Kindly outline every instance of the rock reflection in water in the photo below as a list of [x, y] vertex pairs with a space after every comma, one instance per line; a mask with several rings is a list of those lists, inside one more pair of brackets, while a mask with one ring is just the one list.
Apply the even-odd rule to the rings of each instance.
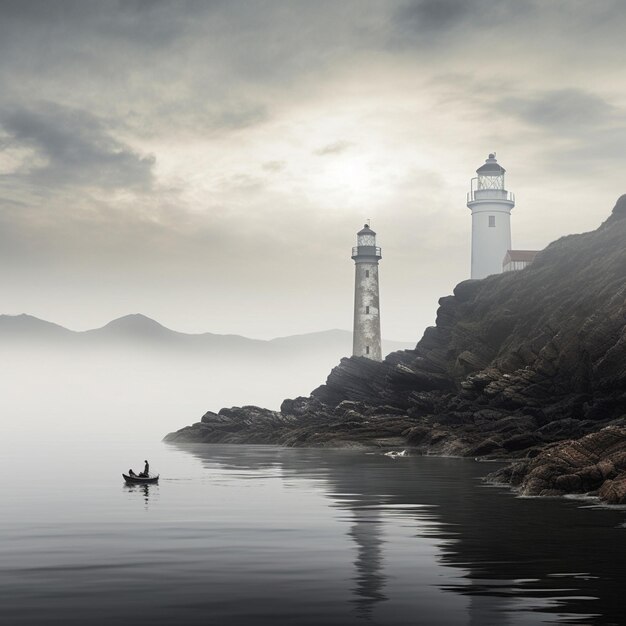
[[[438, 585], [442, 591], [467, 599], [465, 620], [448, 622], [474, 625], [556, 623], [605, 625], [622, 623], [622, 589], [626, 579], [622, 566], [626, 559], [626, 530], [619, 527], [625, 515], [621, 510], [589, 510], [576, 501], [516, 498], [507, 489], [484, 486], [479, 479], [492, 468], [469, 460], [413, 457], [395, 463], [379, 455], [349, 452], [246, 447], [245, 456], [236, 447], [182, 446], [201, 459], [209, 467], [219, 466], [252, 472], [279, 465], [284, 479], [297, 489], [299, 480], [314, 480], [323, 484], [331, 505], [350, 512], [345, 532], [355, 544], [353, 600], [358, 618], [369, 622], [378, 607], [393, 604], [386, 588], [391, 561], [386, 556], [385, 528], [399, 516], [415, 525], [416, 541], [424, 537], [436, 543], [436, 562], [452, 569], [449, 580], [415, 580], [416, 585]], [[443, 623], [430, 616], [430, 623]], [[438, 609], [445, 615], [445, 605]]]

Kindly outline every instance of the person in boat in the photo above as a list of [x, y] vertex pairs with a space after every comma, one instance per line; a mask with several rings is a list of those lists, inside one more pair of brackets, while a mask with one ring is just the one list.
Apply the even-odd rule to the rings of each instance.
[[141, 477], [145, 477], [145, 478], [149, 477], [149, 464], [147, 460], [145, 460], [144, 463], [145, 463], [144, 470], [143, 472], [138, 475]]
[[132, 477], [135, 477], [136, 476], [135, 472], [131, 469], [128, 470], [128, 475]]

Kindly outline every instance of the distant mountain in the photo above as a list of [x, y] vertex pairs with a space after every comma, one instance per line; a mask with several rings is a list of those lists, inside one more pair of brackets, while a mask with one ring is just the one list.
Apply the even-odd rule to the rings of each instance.
[[[348, 355], [352, 353], [352, 332], [345, 330], [333, 329], [330, 330], [276, 338], [267, 342], [277, 349], [289, 351], [289, 350], [298, 349], [302, 351], [317, 351], [330, 348], [339, 345], [343, 346], [343, 354]], [[403, 342], [383, 340], [383, 355], [394, 351], [414, 348], [414, 342]]]
[[0, 315], [0, 336], [3, 340], [10, 339], [15, 339], [19, 340], [28, 339], [35, 339], [39, 340], [63, 337], [67, 338], [73, 335], [73, 332], [59, 325], [25, 314], [15, 316], [5, 315]]
[[[134, 437], [138, 440], [158, 439], [176, 423], [190, 421], [209, 408], [218, 409], [223, 406], [257, 404], [277, 408], [286, 395], [294, 397], [308, 393], [324, 381], [329, 371], [352, 350], [352, 334], [344, 330], [331, 330], [265, 341], [238, 336], [207, 333], [191, 334], [176, 332], [143, 315], [123, 316], [98, 329], [76, 332], [28, 315], [0, 315], [0, 403], [3, 415], [12, 415], [13, 419], [7, 421], [13, 431], [36, 436], [73, 438], [80, 433], [117, 440]], [[391, 350], [404, 345], [388, 343], [386, 349]]]
[[113, 320], [101, 328], [85, 331], [86, 335], [97, 336], [95, 335], [110, 336], [118, 336], [126, 338], [137, 337], [159, 338], [159, 339], [172, 337], [181, 334], [167, 328], [156, 321], [142, 314], [130, 314]]
[[[351, 353], [352, 332], [336, 329], [265, 340], [253, 339], [237, 335], [225, 335], [209, 333], [192, 334], [177, 332], [142, 314], [130, 314], [114, 320], [100, 328], [77, 332], [26, 314], [16, 316], [0, 315], [0, 341], [6, 342], [34, 344], [43, 347], [61, 344], [78, 348], [95, 348], [99, 347], [124, 348], [167, 349], [200, 354], [210, 353], [223, 358], [229, 354], [236, 356], [287, 357], [295, 354], [328, 355], [338, 359]], [[384, 341], [384, 353], [414, 347], [412, 343]]]

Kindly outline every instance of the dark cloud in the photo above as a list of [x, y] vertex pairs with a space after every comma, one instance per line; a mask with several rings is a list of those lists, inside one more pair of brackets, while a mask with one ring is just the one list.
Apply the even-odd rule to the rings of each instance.
[[[626, 123], [620, 127], [616, 126], [601, 129], [597, 128], [582, 130], [579, 134], [567, 136], [569, 140], [564, 147], [554, 146], [548, 141], [539, 158], [550, 171], [570, 180], [583, 180], [591, 175], [596, 176], [600, 181], [615, 172], [619, 171], [624, 158], [624, 147], [626, 143]], [[623, 188], [621, 183], [615, 187], [614, 195], [620, 194]]]
[[418, 45], [424, 40], [433, 43], [442, 35], [461, 27], [471, 27], [471, 31], [465, 30], [464, 38], [470, 36], [475, 32], [507, 22], [512, 23], [512, 18], [518, 18], [532, 9], [531, 0], [500, 0], [496, 3], [492, 0], [412, 0], [401, 5], [393, 14], [394, 34], [402, 44], [412, 42]]
[[26, 0], [0, 0], [0, 101], [30, 103], [33, 93], [50, 101], [86, 109], [100, 115], [120, 116], [127, 124], [138, 117], [139, 134], [160, 133], [164, 128], [195, 131], [238, 130], [268, 119], [277, 91], [268, 96], [266, 88], [292, 90], [299, 80], [330, 65], [337, 57], [350, 55], [361, 32], [354, 22], [351, 0], [344, 7], [328, 2], [268, 2], [248, 3], [241, 0], [145, 2], [118, 0], [104, 2], [59, 0], [54, 2]]
[[505, 113], [514, 114], [525, 122], [555, 132], [559, 132], [566, 128], [572, 128], [578, 131], [615, 121], [617, 113], [616, 108], [597, 95], [585, 90], [574, 88], [552, 90], [525, 97], [513, 97], [504, 99], [498, 104], [498, 108]]
[[0, 14], [2, 18], [1, 29], [7, 33], [18, 30], [25, 32], [42, 27], [49, 34], [57, 34], [63, 31], [77, 35], [78, 31], [103, 39], [112, 37], [116, 40], [128, 39], [139, 45], [148, 44], [162, 46], [182, 36], [188, 23], [197, 18], [224, 4], [224, 0], [186, 0], [185, 5], [167, 0], [109, 0], [102, 2], [91, 0], [56, 0], [52, 2], [45, 0], [3, 0], [0, 4]]
[[353, 146], [353, 143], [348, 141], [343, 140], [339, 140], [330, 144], [328, 144], [314, 151], [314, 154], [318, 156], [323, 156], [340, 154], [345, 152]]
[[409, 3], [400, 8], [397, 14], [397, 19], [407, 27], [419, 31], [429, 31], [446, 29], [470, 17], [483, 2], [469, 2], [465, 0], [418, 0]]
[[65, 108], [52, 104], [42, 104], [35, 108], [11, 110], [0, 115], [0, 124], [8, 137], [4, 142], [4, 148], [26, 147], [35, 151], [35, 158], [24, 163], [18, 175], [32, 182], [49, 186], [74, 185], [113, 188], [129, 187], [148, 188], [152, 182], [152, 171], [155, 161], [154, 156], [143, 156], [114, 137], [105, 123], [86, 111]]

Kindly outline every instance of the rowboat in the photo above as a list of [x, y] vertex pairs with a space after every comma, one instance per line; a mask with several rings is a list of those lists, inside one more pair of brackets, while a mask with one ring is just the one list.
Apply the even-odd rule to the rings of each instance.
[[159, 479], [159, 475], [150, 475], [147, 477], [142, 477], [138, 475], [133, 475], [133, 476], [122, 473], [124, 480], [129, 484], [152, 484], [157, 483]]

